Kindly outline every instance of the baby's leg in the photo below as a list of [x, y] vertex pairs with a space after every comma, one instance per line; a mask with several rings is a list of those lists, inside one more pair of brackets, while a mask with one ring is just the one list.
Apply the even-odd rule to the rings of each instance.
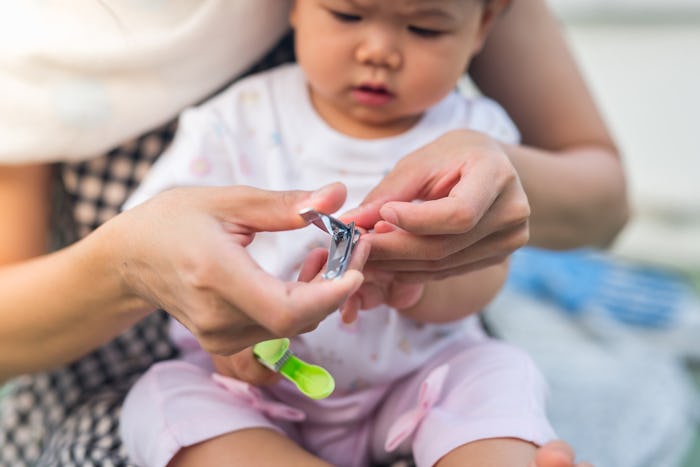
[[[536, 447], [554, 439], [555, 435], [546, 418], [546, 383], [529, 356], [519, 349], [498, 341], [484, 340], [457, 348], [452, 348], [428, 363], [414, 375], [394, 385], [390, 395], [378, 412], [373, 435], [373, 454], [375, 459], [384, 460], [388, 455], [381, 453], [382, 448], [401, 454], [411, 451], [418, 467], [431, 467], [437, 465], [487, 466], [530, 467], [535, 455]], [[545, 463], [536, 467], [549, 467], [558, 464]]]
[[[267, 397], [257, 389], [233, 379], [213, 379], [209, 371], [184, 361], [165, 361], [152, 366], [136, 383], [128, 394], [122, 409], [120, 432], [130, 458], [135, 464], [162, 467], [169, 465], [311, 465], [324, 465], [297, 447], [292, 440], [296, 435], [292, 422], [301, 418], [304, 414]], [[296, 459], [299, 464], [289, 463]], [[283, 462], [275, 462], [279, 457]]]
[[287, 437], [273, 430], [262, 428], [252, 428], [223, 435], [207, 441], [181, 449], [168, 465], [170, 467], [186, 467], [229, 466], [242, 467], [249, 466], [253, 467], [273, 465], [296, 467], [329, 467], [329, 464], [307, 452]]
[[454, 466], [465, 467], [591, 467], [588, 463], [575, 464], [573, 451], [566, 443], [559, 441], [551, 441], [538, 449], [534, 445], [520, 440], [507, 438], [493, 438], [469, 443], [459, 447], [447, 454], [437, 462], [436, 467], [450, 467]]

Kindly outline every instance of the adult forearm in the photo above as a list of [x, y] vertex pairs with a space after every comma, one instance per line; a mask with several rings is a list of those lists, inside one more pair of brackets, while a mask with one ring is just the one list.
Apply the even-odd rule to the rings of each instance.
[[524, 144], [533, 149], [510, 147], [507, 151], [519, 174], [530, 202], [532, 213], [530, 220], [530, 244], [551, 248], [566, 248], [592, 244], [602, 246], [610, 243], [627, 218], [627, 201], [624, 175], [614, 142], [567, 44], [559, 22], [549, 9], [546, 0], [513, 1], [511, 8], [495, 26], [480, 56], [473, 62], [470, 72], [479, 88], [504, 106], [521, 133]]
[[613, 149], [599, 146], [585, 146], [556, 153], [520, 146], [509, 146], [506, 150], [517, 170], [531, 206], [530, 229], [530, 245], [556, 249], [572, 248], [589, 245], [604, 247], [609, 245], [627, 221], [628, 213], [625, 178], [621, 164]]
[[345, 200], [345, 188], [338, 183], [316, 191], [275, 192], [240, 186], [187, 188], [169, 190], [112, 218], [83, 240], [60, 252], [0, 269], [0, 379], [60, 364], [77, 358], [113, 337], [155, 308], [165, 309], [192, 332], [206, 351], [227, 355], [258, 342], [275, 337], [296, 335], [314, 327], [359, 288], [364, 278], [358, 269], [364, 264], [366, 254], [357, 259], [358, 264], [336, 281], [285, 282], [268, 274], [249, 255], [246, 248], [257, 232], [290, 230], [307, 226], [298, 211], [309, 206], [322, 212], [335, 212]]
[[110, 339], [144, 316], [149, 308], [143, 301], [126, 293], [122, 287], [122, 282], [106, 247], [110, 243], [89, 238], [64, 250], [28, 261], [4, 267], [0, 269], [0, 353], [0, 381], [19, 374], [56, 366], [76, 359]]

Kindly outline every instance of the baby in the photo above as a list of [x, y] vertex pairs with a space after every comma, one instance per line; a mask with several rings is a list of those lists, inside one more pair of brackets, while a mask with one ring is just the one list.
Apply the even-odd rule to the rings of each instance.
[[[574, 465], [557, 450], [536, 448], [555, 438], [545, 414], [546, 383], [528, 356], [519, 349], [486, 336], [476, 314], [496, 295], [507, 274], [506, 262], [422, 285], [393, 282], [380, 273], [367, 272], [367, 287], [349, 302], [347, 313], [333, 313], [311, 332], [292, 338], [291, 349], [302, 358], [327, 368], [336, 379], [336, 391], [324, 400], [308, 400], [287, 380], [259, 388], [226, 374], [226, 357], [207, 355], [183, 326], [173, 322], [173, 337], [182, 349], [182, 360], [158, 363], [137, 382], [124, 404], [121, 432], [132, 460], [142, 465], [316, 465], [365, 466], [412, 454], [417, 466], [554, 466]], [[344, 210], [356, 206], [402, 157], [451, 130], [467, 128], [483, 132], [505, 143], [517, 143], [518, 132], [503, 110], [487, 98], [467, 99], [455, 91], [457, 81], [481, 47], [490, 28], [509, 1], [505, 0], [296, 0], [289, 15], [294, 30], [298, 65], [287, 65], [242, 80], [208, 102], [182, 113], [176, 138], [126, 205], [141, 203], [158, 192], [177, 185], [248, 185], [271, 190], [310, 189], [339, 180], [348, 188]], [[258, 234], [248, 249], [263, 268], [286, 279], [295, 276], [311, 251], [329, 241], [325, 234], [315, 227], [290, 232]], [[394, 228], [386, 220], [375, 225], [375, 231]]]

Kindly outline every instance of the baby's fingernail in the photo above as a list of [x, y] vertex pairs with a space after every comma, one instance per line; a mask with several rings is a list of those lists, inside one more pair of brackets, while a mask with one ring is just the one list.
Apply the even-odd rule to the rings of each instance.
[[389, 233], [398, 230], [396, 226], [385, 221], [380, 221], [375, 224], [373, 229], [375, 233], [380, 234], [385, 233]]

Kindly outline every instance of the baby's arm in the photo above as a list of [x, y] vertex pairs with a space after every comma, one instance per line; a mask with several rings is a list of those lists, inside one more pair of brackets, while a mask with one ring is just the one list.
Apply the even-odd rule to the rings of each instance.
[[456, 320], [480, 311], [494, 298], [506, 280], [508, 269], [508, 260], [496, 265], [454, 276], [441, 280], [436, 280], [426, 283], [422, 296], [414, 305], [408, 308], [399, 310], [403, 315], [416, 321], [428, 323], [442, 323]]

